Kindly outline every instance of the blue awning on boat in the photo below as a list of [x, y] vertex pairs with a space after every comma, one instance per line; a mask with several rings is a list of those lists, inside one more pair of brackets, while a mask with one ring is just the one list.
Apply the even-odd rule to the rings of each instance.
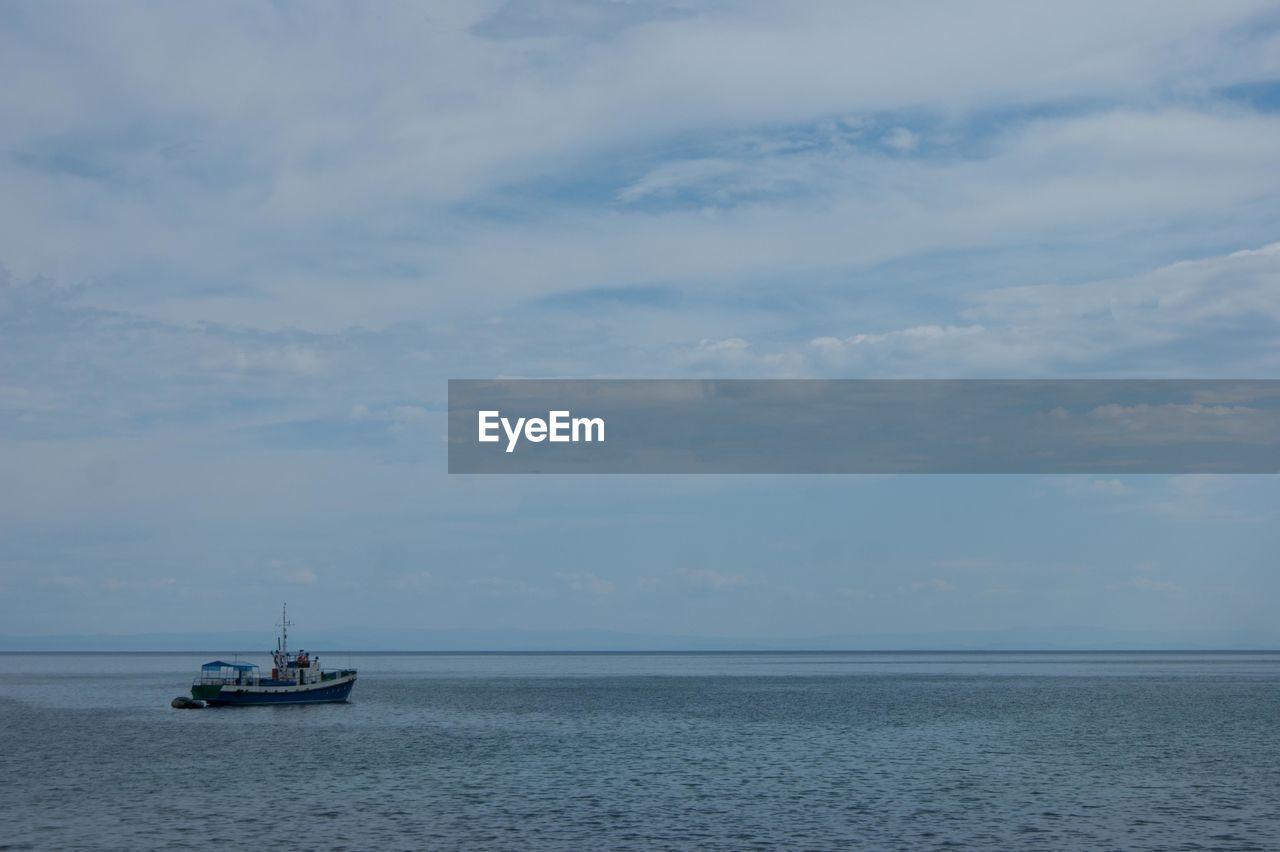
[[203, 665], [201, 670], [218, 670], [224, 668], [229, 668], [242, 671], [257, 668], [259, 667], [254, 664], [235, 662], [213, 661]]

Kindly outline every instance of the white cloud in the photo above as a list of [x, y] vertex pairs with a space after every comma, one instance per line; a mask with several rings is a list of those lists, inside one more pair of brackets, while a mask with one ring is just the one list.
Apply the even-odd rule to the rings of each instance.
[[909, 152], [914, 150], [918, 147], [920, 140], [919, 135], [904, 127], [895, 127], [884, 135], [883, 142], [889, 147], [900, 152]]
[[[1192, 107], [1114, 110], [1044, 119], [998, 134], [989, 147], [937, 162], [885, 158], [851, 143], [795, 156], [787, 126], [846, 125], [831, 117], [905, 110], [951, 116], [1042, 101], [1150, 102], [1150, 92], [1262, 79], [1275, 68], [1265, 31], [1248, 38], [1248, 23], [1266, 3], [1141, 3], [1054, 8], [983, 5], [936, 9], [924, 20], [908, 11], [826, 3], [786, 11], [771, 4], [708, 8], [690, 16], [549, 8], [498, 38], [484, 37], [486, 8], [465, 3], [439, 4], [428, 17], [409, 7], [381, 7], [376, 17], [347, 11], [256, 7], [228, 15], [223, 7], [85, 9], [71, 21], [33, 8], [0, 36], [0, 76], [24, 81], [0, 94], [4, 115], [0, 257], [22, 276], [94, 284], [91, 302], [180, 322], [214, 321], [256, 328], [384, 326], [410, 317], [427, 320], [483, 297], [509, 303], [547, 293], [655, 279], [721, 282], [736, 276], [870, 263], [923, 251], [1033, 241], [1072, 227], [1107, 233], [1148, 217], [1227, 209], [1278, 189], [1275, 118]], [[570, 179], [639, 148], [646, 152], [640, 174], [622, 176], [609, 195], [634, 200], [686, 186], [709, 188], [731, 211], [602, 209], [562, 193], [527, 205], [503, 189]], [[771, 136], [751, 155], [651, 158], [675, 140]], [[783, 188], [784, 198], [733, 206], [734, 179], [744, 192]], [[581, 17], [614, 20], [591, 42]], [[885, 131], [901, 148], [915, 131], [899, 126]], [[27, 31], [59, 33], [57, 52]], [[493, 220], [459, 204], [504, 211]]]
[[1141, 592], [1173, 594], [1179, 594], [1184, 591], [1183, 587], [1170, 582], [1158, 580], [1148, 576], [1137, 576], [1122, 582], [1110, 585], [1106, 588], [1113, 590], [1133, 590]]
[[647, 197], [669, 195], [681, 190], [704, 189], [713, 182], [743, 170], [743, 165], [722, 159], [699, 159], [667, 162], [648, 173], [642, 179], [618, 191], [618, 199], [628, 202], [637, 201]]
[[[1105, 509], [1109, 514], [1117, 509], [1172, 519], [1180, 523], [1191, 522], [1268, 523], [1268, 513], [1257, 505], [1258, 497], [1250, 489], [1264, 483], [1267, 479], [1215, 474], [1186, 474], [1155, 477], [1141, 476], [1124, 481], [1115, 479], [1094, 479], [1078, 476], [1059, 476], [1042, 480], [1042, 485], [1070, 494], [1084, 496], [1100, 496], [1106, 498]], [[1141, 563], [1139, 570], [1152, 571], [1152, 563]]]
[[931, 579], [913, 581], [910, 587], [912, 591], [919, 592], [927, 592], [934, 593], [955, 591], [956, 587], [950, 582], [942, 578], [929, 578]]
[[210, 352], [201, 361], [201, 366], [209, 371], [235, 373], [270, 372], [312, 375], [322, 372], [327, 361], [322, 353], [300, 346], [291, 345], [253, 350], [235, 347], [221, 349]]
[[786, 374], [800, 375], [804, 368], [802, 360], [793, 353], [779, 352], [756, 352], [749, 341], [736, 337], [716, 340], [708, 339], [700, 340], [696, 346], [681, 349], [676, 355], [681, 367], [694, 369], [704, 373], [714, 372], [719, 375], [734, 374], [750, 375], [764, 373], [770, 375]]
[[700, 351], [713, 353], [728, 352], [739, 352], [748, 349], [750, 345], [747, 341], [737, 337], [720, 340], [709, 340], [705, 339], [699, 342], [698, 347]]
[[613, 582], [603, 579], [591, 572], [557, 572], [556, 577], [565, 582], [572, 591], [600, 596], [611, 595], [617, 590]]
[[[986, 290], [964, 297], [968, 305], [958, 313], [972, 324], [915, 326], [898, 330], [854, 333], [845, 337], [820, 336], [808, 344], [817, 364], [848, 371], [898, 375], [950, 376], [992, 374], [1053, 376], [1107, 373], [1118, 368], [1128, 375], [1179, 377], [1263, 374], [1280, 366], [1280, 357], [1264, 341], [1239, 351], [1240, 363], [1224, 365], [1220, 356], [1207, 360], [1199, 348], [1233, 325], [1265, 323], [1271, 329], [1280, 324], [1280, 243], [1262, 248], [1168, 265], [1131, 277], [1071, 285], [1035, 285]], [[1206, 402], [1148, 412], [1149, 418], [1168, 427], [1174, 416], [1188, 417], [1232, 413], [1231, 423], [1240, 424], [1239, 410]], [[1096, 417], [1119, 416], [1122, 412], [1100, 408]], [[1142, 411], [1123, 412], [1128, 418], [1142, 415]]]
[[1254, 250], [1239, 251], [1228, 255], [1175, 263], [1140, 275], [1079, 285], [1036, 285], [988, 291], [974, 295], [965, 316], [1015, 325], [1063, 326], [1089, 319], [1108, 328], [1121, 323], [1144, 342], [1165, 342], [1188, 327], [1217, 320], [1251, 318], [1280, 321], [1280, 242]]
[[305, 566], [295, 564], [281, 560], [273, 560], [270, 564], [271, 574], [275, 579], [290, 584], [307, 586], [315, 584], [319, 578], [313, 570]]
[[49, 585], [64, 589], [80, 589], [85, 587], [86, 583], [83, 577], [76, 575], [55, 574], [44, 578], [44, 582]]
[[525, 599], [536, 596], [544, 596], [544, 592], [522, 580], [499, 576], [480, 576], [466, 579], [464, 585], [476, 590], [488, 596]]
[[679, 571], [678, 575], [685, 584], [697, 589], [724, 590], [735, 588], [743, 585], [746, 581], [745, 576], [741, 573], [702, 568], [686, 568]]
[[393, 577], [390, 582], [390, 586], [394, 591], [403, 592], [419, 593], [429, 590], [438, 585], [436, 578], [432, 572], [423, 570], [409, 572]]
[[1141, 505], [1144, 510], [1155, 514], [1190, 520], [1222, 520], [1238, 522], [1260, 521], [1266, 523], [1270, 521], [1268, 510], [1253, 505], [1241, 506], [1237, 493], [1243, 491], [1247, 482], [1237, 477], [1207, 474], [1167, 476], [1159, 490]]

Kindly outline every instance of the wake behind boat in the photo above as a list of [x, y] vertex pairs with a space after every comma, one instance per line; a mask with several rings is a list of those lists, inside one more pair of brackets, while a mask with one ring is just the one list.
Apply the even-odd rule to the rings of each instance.
[[318, 656], [313, 658], [302, 648], [295, 654], [287, 649], [287, 608], [282, 615], [281, 632], [276, 650], [272, 654], [272, 668], [270, 677], [262, 677], [257, 664], [216, 660], [203, 665], [191, 688], [192, 702], [205, 702], [211, 706], [230, 705], [301, 704], [345, 702], [354, 686], [357, 673], [355, 669], [344, 669], [328, 672], [323, 670]]

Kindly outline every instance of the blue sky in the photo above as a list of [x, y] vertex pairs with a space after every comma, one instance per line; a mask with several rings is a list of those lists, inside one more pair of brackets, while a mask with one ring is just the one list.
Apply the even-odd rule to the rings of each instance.
[[444, 473], [445, 379], [502, 376], [647, 377], [1040, 377], [1280, 378], [1280, 17], [1270, 3], [949, 4], [928, 11], [848, 3], [461, 3], [419, 5], [179, 4], [5, 4], [0, 14], [0, 389], [0, 633], [123, 632], [268, 626], [282, 597], [311, 624], [449, 627], [602, 627], [648, 633], [777, 636], [1077, 625], [1107, 630], [1273, 630], [1280, 491], [1272, 477], [760, 477], [450, 478]]

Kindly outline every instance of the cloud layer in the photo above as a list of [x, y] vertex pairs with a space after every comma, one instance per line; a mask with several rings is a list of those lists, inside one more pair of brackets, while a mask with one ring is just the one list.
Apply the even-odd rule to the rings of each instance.
[[[976, 512], [954, 526], [938, 502], [951, 485], [732, 483], [477, 484], [443, 476], [444, 379], [487, 376], [1278, 377], [1280, 351], [1280, 22], [1269, 2], [979, 3], [930, 10], [837, 3], [575, 3], [293, 4], [7, 6], [0, 10], [0, 493], [0, 619], [17, 631], [99, 617], [102, 629], [163, 628], [164, 601], [216, 599], [226, 578], [273, 597], [288, 590], [324, 613], [336, 588], [366, 621], [416, 588], [441, 597], [433, 618], [491, 625], [577, 624], [679, 632], [821, 629], [836, 633], [853, 617], [909, 626], [936, 623], [965, 594], [977, 625], [1013, 620], [997, 602], [1016, 592], [1035, 619], [1120, 624], [1133, 614], [1095, 604], [1177, 588], [1143, 619], [1239, 620], [1275, 586], [1260, 566], [1275, 542], [1249, 520], [1277, 501], [1268, 484], [1221, 485], [1190, 496], [1179, 480], [1054, 491], [1031, 481], [973, 485], [995, 507], [1043, 506], [1006, 545]], [[896, 555], [887, 537], [863, 548], [824, 501], [862, 505], [885, 531], [936, 530], [935, 544]], [[1058, 537], [1060, 523], [1087, 527], [1105, 500], [1179, 510], [1134, 510], [1151, 546], [1124, 535]], [[934, 563], [988, 563], [982, 582], [939, 576]], [[577, 511], [572, 523], [540, 504], [545, 488]], [[110, 595], [121, 615], [89, 615], [97, 594]], [[1188, 540], [1169, 533], [1191, 517], [1204, 525]], [[1165, 574], [1133, 573], [1150, 560]]]

